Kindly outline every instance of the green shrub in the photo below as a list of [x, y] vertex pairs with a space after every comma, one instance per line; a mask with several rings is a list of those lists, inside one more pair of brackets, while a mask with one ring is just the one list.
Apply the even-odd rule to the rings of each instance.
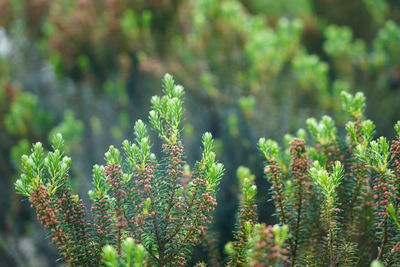
[[[151, 101], [152, 109], [149, 114], [149, 119], [162, 144], [161, 149], [163, 156], [159, 159], [151, 152], [152, 146], [146, 125], [140, 120], [136, 122], [134, 129], [135, 140], [132, 142], [125, 140], [122, 145], [123, 155], [112, 145], [105, 155], [106, 166], [94, 165], [93, 170], [93, 189], [88, 192], [92, 203], [91, 210], [87, 212], [79, 196], [73, 194], [68, 177], [72, 159], [64, 155], [64, 142], [60, 134], [53, 136], [53, 151], [46, 153], [39, 142], [34, 145], [30, 154], [22, 157], [22, 177], [14, 183], [17, 191], [28, 198], [36, 212], [39, 220], [51, 233], [52, 241], [58, 248], [62, 260], [73, 266], [98, 266], [103, 254], [103, 262], [108, 266], [119, 266], [119, 264], [139, 264], [143, 260], [150, 265], [165, 266], [184, 266], [190, 255], [191, 249], [205, 232], [216, 203], [215, 196], [223, 171], [223, 165], [216, 162], [213, 141], [210, 133], [205, 133], [202, 140], [203, 150], [201, 159], [189, 173], [184, 171], [184, 151], [181, 139], [184, 91], [182, 86], [174, 84], [172, 76], [166, 74], [163, 81], [164, 97], [154, 96]], [[115, 249], [109, 246], [103, 248], [106, 244], [113, 245]], [[117, 255], [122, 255], [121, 259], [116, 259]]]
[[[169, 266], [187, 266], [193, 247], [204, 239], [216, 204], [216, 194], [223, 171], [223, 165], [216, 162], [212, 137], [208, 132], [202, 136], [203, 150], [201, 160], [190, 170], [184, 160], [184, 151], [181, 139], [184, 89], [167, 74], [163, 78], [164, 96], [152, 98], [149, 120], [161, 143], [162, 159], [156, 159], [146, 125], [139, 119], [134, 126], [135, 142], [125, 140], [122, 144], [123, 155], [112, 145], [105, 154], [106, 166], [93, 166], [93, 189], [88, 192], [93, 206], [87, 211], [78, 195], [73, 194], [69, 180], [70, 158], [64, 155], [64, 141], [60, 133], [52, 136], [53, 151], [46, 153], [40, 143], [34, 145], [30, 154], [21, 157], [22, 174], [15, 184], [17, 191], [28, 198], [40, 221], [50, 232], [62, 260], [72, 266]], [[241, 192], [234, 240], [226, 245], [229, 266], [365, 266], [375, 258], [373, 265], [395, 266], [399, 263], [400, 239], [399, 229], [400, 121], [396, 125], [397, 139], [390, 143], [383, 137], [373, 140], [375, 127], [372, 122], [364, 118], [365, 98], [360, 92], [354, 95], [342, 91], [343, 108], [352, 119], [346, 124], [346, 137], [339, 135], [334, 120], [325, 115], [320, 122], [313, 118], [306, 121], [312, 141], [306, 142], [307, 134], [300, 130], [297, 137], [285, 136], [287, 148], [282, 150], [274, 140], [260, 139], [258, 146], [266, 162], [265, 173], [269, 182], [279, 224], [273, 227], [257, 223], [257, 212], [255, 176], [246, 167], [239, 167], [237, 171]], [[204, 262], [196, 266], [205, 266]]]
[[289, 253], [290, 266], [365, 266], [374, 258], [381, 261], [387, 266], [395, 266], [399, 264], [399, 248], [400, 235], [397, 226], [399, 198], [399, 177], [400, 121], [396, 125], [397, 139], [389, 142], [383, 137], [373, 140], [375, 129], [374, 123], [364, 118], [365, 98], [360, 92], [354, 95], [342, 91], [343, 108], [352, 119], [346, 125], [346, 138], [339, 136], [334, 121], [325, 115], [320, 122], [312, 118], [306, 122], [312, 139], [308, 144], [303, 138], [293, 137], [289, 144], [289, 152], [280, 149], [276, 141], [260, 139], [259, 147], [266, 161], [265, 174], [272, 185], [271, 192], [280, 224], [288, 225], [290, 236], [286, 243]]

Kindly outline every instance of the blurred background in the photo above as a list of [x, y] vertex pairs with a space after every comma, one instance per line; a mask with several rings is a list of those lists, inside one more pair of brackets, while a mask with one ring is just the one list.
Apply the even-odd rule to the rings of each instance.
[[[240, 165], [247, 165], [257, 176], [260, 221], [274, 223], [271, 203], [267, 201], [268, 184], [263, 180], [262, 163], [256, 145], [260, 137], [274, 138], [283, 143], [285, 133], [295, 134], [309, 116], [331, 115], [342, 129], [346, 119], [341, 110], [339, 93], [343, 90], [364, 92], [368, 100], [367, 114], [377, 125], [377, 134], [390, 137], [394, 135], [392, 128], [395, 122], [400, 119], [400, 0], [120, 0], [0, 0], [0, 266], [56, 266], [57, 253], [46, 238], [47, 234], [38, 223], [28, 203], [15, 194], [13, 183], [18, 174], [20, 156], [29, 151], [31, 143], [41, 141], [47, 148], [49, 137], [60, 131], [67, 141], [67, 152], [73, 159], [72, 181], [77, 190], [87, 202], [87, 192], [91, 185], [91, 169], [93, 164], [104, 163], [103, 156], [109, 145], [119, 145], [123, 139], [131, 138], [134, 120], [146, 119], [152, 95], [161, 94], [161, 78], [165, 72], [171, 73], [177, 82], [186, 88], [186, 117], [183, 133], [188, 162], [194, 162], [199, 156], [200, 136], [205, 131], [210, 131], [216, 137], [219, 160], [225, 164], [226, 170], [218, 196], [218, 205], [213, 228], [218, 237], [220, 248], [231, 238], [237, 204], [236, 168]], [[200, 250], [195, 257], [205, 257]]]

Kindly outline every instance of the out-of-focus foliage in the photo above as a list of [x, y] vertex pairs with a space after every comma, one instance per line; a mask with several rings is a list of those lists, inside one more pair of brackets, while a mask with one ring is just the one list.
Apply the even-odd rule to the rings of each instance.
[[52, 129], [49, 134], [49, 140], [52, 140], [56, 134], [62, 134], [66, 144], [66, 152], [70, 152], [71, 149], [76, 148], [80, 145], [80, 143], [84, 128], [83, 123], [75, 118], [74, 113], [70, 110], [66, 110], [64, 113], [64, 117], [63, 121]]
[[[29, 233], [32, 224], [26, 217], [26, 211], [20, 204], [15, 194], [11, 189], [14, 178], [17, 173], [15, 170], [21, 166], [20, 156], [29, 152], [30, 143], [35, 140], [42, 140], [46, 141], [46, 137], [57, 121], [53, 112], [49, 112], [42, 108], [37, 95], [28, 91], [21, 81], [16, 80], [12, 74], [12, 55], [8, 53], [5, 42], [9, 42], [5, 36], [1, 36], [2, 40], [0, 40], [3, 50], [0, 56], [0, 192], [1, 196], [0, 201], [0, 205], [7, 208], [1, 209], [0, 216], [0, 254], [1, 262], [8, 263], [15, 262], [20, 265], [29, 264], [38, 265], [46, 263], [40, 257], [36, 261], [34, 257], [35, 249], [33, 249], [22, 257], [18, 258], [16, 255], [23, 252], [25, 244], [39, 246], [42, 239], [34, 240], [35, 236]], [[69, 132], [67, 139], [69, 149], [73, 149], [74, 143], [79, 143], [79, 134], [83, 129], [82, 123], [77, 120], [71, 121], [73, 117], [73, 113], [67, 113], [65, 118], [55, 130]], [[27, 234], [28, 237], [21, 244], [18, 238]]]
[[[398, 88], [398, 42], [399, 28], [392, 19], [399, 7], [394, 4], [390, 13], [388, 2], [381, 0], [372, 7], [371, 1], [359, 1], [358, 5], [364, 8], [364, 15], [376, 20], [376, 27], [370, 27], [375, 36], [367, 41], [355, 37], [348, 26], [329, 25], [317, 12], [323, 5], [304, 0], [290, 1], [240, 1], [236, 0], [178, 1], [66, 1], [43, 1], [16, 1], [3, 3], [3, 12], [13, 16], [4, 16], [3, 26], [10, 28], [13, 24], [21, 24], [28, 37], [36, 43], [42, 53], [52, 64], [58, 74], [69, 77], [78, 82], [84, 81], [118, 95], [117, 99], [124, 107], [127, 103], [125, 90], [135, 77], [134, 72], [143, 72], [158, 76], [165, 70], [171, 71], [193, 90], [193, 94], [200, 103], [207, 101], [219, 118], [231, 114], [231, 122], [237, 119], [240, 129], [244, 122], [233, 117], [244, 117], [257, 125], [250, 128], [250, 134], [259, 136], [267, 132], [277, 136], [300, 124], [299, 120], [291, 117], [306, 118], [309, 113], [325, 111], [334, 112], [339, 109], [336, 101], [340, 87], [334, 86], [338, 82], [346, 83], [352, 90], [361, 89], [367, 92], [367, 96], [377, 91], [398, 99], [398, 92], [391, 92], [392, 87]], [[237, 104], [238, 99], [253, 95], [257, 101], [243, 115]], [[387, 111], [387, 119], [381, 122], [383, 127], [393, 121], [394, 111], [390, 105], [376, 103]], [[319, 37], [320, 55], [314, 55], [314, 44], [308, 44]], [[247, 140], [249, 134], [234, 134]], [[281, 112], [279, 103], [285, 106], [285, 112]], [[320, 59], [329, 57], [329, 64]], [[227, 127], [223, 121], [218, 122], [223, 127]], [[368, 97], [373, 102], [376, 97]], [[346, 10], [346, 5], [340, 9]]]
[[27, 135], [30, 130], [33, 135], [39, 135], [42, 130], [46, 125], [50, 124], [51, 117], [42, 110], [37, 108], [38, 104], [38, 100], [36, 96], [29, 93], [22, 93], [17, 96], [12, 103], [9, 110], [5, 115], [4, 120], [4, 126], [6, 131], [13, 135], [18, 136], [22, 136]]

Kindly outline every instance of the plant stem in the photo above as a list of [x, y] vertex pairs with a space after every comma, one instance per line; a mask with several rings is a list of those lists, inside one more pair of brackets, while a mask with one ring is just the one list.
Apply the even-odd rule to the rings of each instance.
[[383, 257], [384, 251], [385, 248], [388, 240], [388, 235], [387, 219], [386, 217], [384, 224], [384, 229], [383, 236], [381, 244], [378, 255], [376, 259], [376, 260], [380, 260]]
[[335, 267], [334, 249], [333, 244], [334, 232], [332, 218], [331, 209], [332, 208], [328, 207], [328, 215], [329, 233], [329, 249], [330, 261], [330, 265], [331, 267]]
[[292, 255], [291, 266], [294, 267], [296, 262], [296, 258], [297, 252], [298, 242], [300, 227], [301, 219], [301, 215], [303, 200], [302, 194], [303, 192], [302, 187], [300, 187], [299, 193], [300, 199], [299, 197], [298, 203], [297, 218], [295, 232], [294, 242], [295, 242], [293, 246], [290, 247], [294, 248], [292, 250]]

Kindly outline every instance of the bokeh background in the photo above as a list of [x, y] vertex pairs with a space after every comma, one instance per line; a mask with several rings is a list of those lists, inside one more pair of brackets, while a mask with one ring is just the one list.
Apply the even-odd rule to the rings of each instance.
[[[400, 119], [400, 1], [395, 0], [123, 0], [0, 0], [0, 266], [56, 266], [57, 255], [28, 204], [15, 194], [13, 183], [18, 174], [20, 156], [29, 151], [31, 143], [39, 141], [48, 147], [48, 140], [54, 133], [61, 132], [67, 141], [67, 153], [73, 157], [73, 185], [86, 201], [91, 182], [91, 168], [93, 164], [104, 162], [103, 156], [109, 145], [119, 145], [123, 139], [131, 138], [134, 120], [146, 119], [151, 96], [161, 93], [160, 78], [167, 72], [173, 74], [177, 82], [186, 88], [186, 118], [183, 133], [188, 163], [198, 159], [201, 133], [209, 131], [216, 137], [219, 160], [225, 164], [226, 170], [218, 196], [219, 203], [213, 228], [221, 248], [231, 238], [237, 204], [236, 168], [240, 165], [248, 166], [257, 176], [260, 221], [273, 223], [274, 219], [267, 193], [268, 185], [263, 179], [261, 158], [255, 145], [260, 137], [274, 138], [283, 143], [285, 133], [295, 134], [309, 116], [331, 115], [341, 129], [346, 119], [341, 110], [339, 93], [343, 90], [364, 92], [368, 100], [367, 114], [377, 125], [377, 134], [392, 137], [394, 123]], [[194, 254], [200, 258], [204, 256], [200, 250]]]

